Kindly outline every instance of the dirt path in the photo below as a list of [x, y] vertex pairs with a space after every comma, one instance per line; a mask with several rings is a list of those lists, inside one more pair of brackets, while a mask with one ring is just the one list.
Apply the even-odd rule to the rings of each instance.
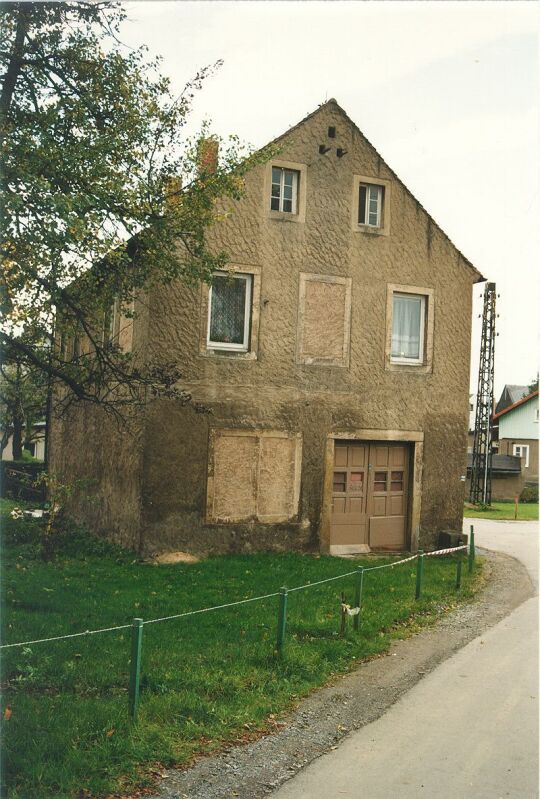
[[499, 621], [535, 592], [525, 566], [512, 557], [492, 552], [485, 552], [488, 581], [475, 602], [461, 607], [432, 626], [406, 640], [394, 643], [388, 654], [363, 664], [356, 670], [305, 698], [295, 710], [283, 718], [284, 728], [253, 743], [227, 750], [218, 756], [201, 759], [194, 767], [186, 771], [169, 770], [153, 799], [227, 799], [232, 796], [241, 799], [258, 799], [265, 796], [314, 759], [334, 747], [348, 733], [373, 721], [379, 717], [426, 674], [474, 638]]

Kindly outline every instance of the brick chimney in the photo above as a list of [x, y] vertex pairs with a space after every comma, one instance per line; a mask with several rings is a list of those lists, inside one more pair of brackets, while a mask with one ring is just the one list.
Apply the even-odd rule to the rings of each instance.
[[198, 150], [198, 168], [200, 173], [212, 174], [217, 170], [219, 149], [219, 140], [214, 137], [209, 137], [207, 138], [203, 138], [199, 141]]

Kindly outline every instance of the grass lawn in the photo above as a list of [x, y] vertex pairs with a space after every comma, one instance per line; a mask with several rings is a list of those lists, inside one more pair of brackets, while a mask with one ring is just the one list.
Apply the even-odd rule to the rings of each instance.
[[[278, 597], [191, 617], [144, 626], [141, 692], [138, 724], [128, 723], [127, 698], [130, 630], [3, 650], [3, 694], [1, 710], [4, 721], [4, 794], [13, 799], [34, 799], [99, 796], [152, 784], [153, 773], [161, 765], [184, 764], [197, 753], [217, 750], [226, 742], [245, 740], [275, 726], [280, 713], [316, 687], [386, 649], [393, 638], [405, 637], [459, 602], [470, 599], [482, 579], [480, 567], [470, 579], [465, 566], [461, 593], [455, 591], [455, 561], [447, 558], [425, 558], [423, 599], [414, 600], [416, 562], [365, 574], [361, 633], [355, 634], [350, 623], [344, 638], [338, 635], [341, 590], [350, 604], [353, 600], [353, 577], [289, 594], [287, 637], [284, 658], [275, 655]], [[43, 563], [35, 545], [36, 522], [13, 521], [7, 513], [14, 503], [2, 503], [4, 536], [3, 563], [3, 643], [8, 643], [127, 623], [137, 616], [148, 619], [268, 593], [351, 571], [357, 564], [374, 565], [373, 558], [356, 561], [292, 554], [265, 554], [211, 558], [200, 563], [157, 566], [138, 562], [133, 556], [78, 534], [62, 546], [54, 562]]]
[[[475, 506], [465, 503], [464, 514], [467, 518], [478, 518], [498, 520], [515, 520], [515, 507], [513, 502], [492, 502], [491, 506]], [[538, 503], [519, 503], [517, 520], [538, 520], [539, 516], [538, 510], [539, 506]]]

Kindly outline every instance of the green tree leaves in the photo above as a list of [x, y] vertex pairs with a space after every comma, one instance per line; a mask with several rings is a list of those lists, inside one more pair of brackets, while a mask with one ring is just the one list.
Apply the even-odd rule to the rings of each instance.
[[[199, 163], [200, 139], [185, 141], [184, 129], [195, 94], [220, 63], [201, 69], [178, 97], [172, 98], [168, 79], [159, 74], [159, 62], [148, 60], [145, 49], [131, 50], [120, 45], [117, 35], [123, 13], [119, 4], [106, 2], [5, 4], [1, 12], [4, 35], [0, 50], [3, 80], [0, 103], [1, 117], [3, 213], [0, 244], [3, 267], [1, 338], [7, 360], [39, 368], [67, 390], [62, 394], [67, 405], [74, 397], [117, 409], [144, 397], [148, 389], [171, 391], [171, 377], [134, 357], [103, 338], [103, 318], [115, 299], [126, 313], [132, 306], [134, 292], [142, 292], [156, 282], [209, 280], [213, 270], [226, 264], [226, 254], [209, 250], [205, 233], [216, 217], [216, 200], [241, 196], [243, 173], [266, 155], [249, 155], [234, 137], [222, 144], [216, 164]], [[86, 341], [86, 358], [66, 358], [57, 345], [44, 356], [42, 342], [80, 337]], [[110, 384], [127, 388], [125, 392], [110, 392]]]

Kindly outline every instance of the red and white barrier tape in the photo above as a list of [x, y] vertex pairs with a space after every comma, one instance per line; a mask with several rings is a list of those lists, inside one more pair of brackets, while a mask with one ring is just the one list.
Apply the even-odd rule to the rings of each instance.
[[467, 545], [461, 545], [461, 546], [450, 548], [429, 552], [424, 553], [426, 557], [431, 556], [441, 555], [461, 551], [467, 549]]

